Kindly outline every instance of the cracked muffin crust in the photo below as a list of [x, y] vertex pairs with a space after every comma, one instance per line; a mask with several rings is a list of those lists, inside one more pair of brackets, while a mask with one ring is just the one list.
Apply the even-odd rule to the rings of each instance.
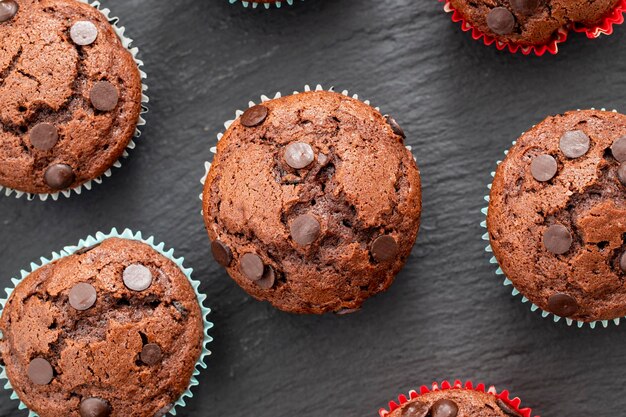
[[401, 407], [388, 414], [388, 417], [501, 417], [522, 417], [521, 413], [517, 412], [514, 407], [493, 395], [487, 393], [470, 390], [458, 389], [450, 389], [433, 391], [420, 395], [416, 398], [406, 403]]
[[504, 273], [521, 293], [543, 310], [559, 316], [585, 322], [614, 319], [626, 315], [626, 180], [623, 174], [626, 166], [626, 116], [613, 112], [588, 110], [571, 112], [548, 118], [521, 136], [497, 170], [492, 187], [487, 220], [490, 242], [496, 258]]
[[85, 249], [46, 265], [27, 276], [15, 289], [4, 308], [0, 322], [3, 337], [0, 343], [0, 354], [13, 388], [28, 408], [42, 417], [100, 417], [113, 416], [162, 417], [186, 389], [202, 349], [203, 327], [201, 312], [194, 290], [185, 275], [176, 264], [144, 243], [125, 239], [111, 238], [94, 247]]
[[600, 23], [614, 8], [620, 0], [450, 0], [451, 5], [460, 13], [469, 24], [484, 33], [492, 36], [501, 41], [521, 45], [545, 45], [554, 39], [557, 31], [561, 29], [568, 29], [575, 23], [584, 26], [592, 27]]
[[131, 54], [123, 45], [105, 16], [92, 6], [73, 0], [9, 0], [13, 7], [0, 10], [0, 103], [0, 185], [24, 192], [45, 194], [73, 188], [100, 176], [117, 161], [133, 136], [141, 109], [142, 88], [139, 70]]
[[404, 133], [395, 121], [362, 102], [334, 92], [319, 91], [298, 94], [268, 101], [249, 109], [231, 125], [218, 143], [216, 156], [206, 179], [203, 198], [203, 212], [214, 256], [240, 286], [255, 298], [268, 301], [281, 310], [298, 313], [350, 312], [360, 307], [365, 299], [388, 288], [408, 258], [418, 232], [421, 207], [421, 189], [419, 171], [411, 153], [404, 146]]

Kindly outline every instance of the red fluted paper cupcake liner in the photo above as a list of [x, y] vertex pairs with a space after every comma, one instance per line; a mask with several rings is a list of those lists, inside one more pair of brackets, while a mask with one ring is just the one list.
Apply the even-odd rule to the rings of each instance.
[[614, 29], [614, 25], [619, 25], [624, 23], [624, 13], [626, 13], [626, 0], [620, 0], [620, 1], [611, 13], [604, 18], [598, 25], [591, 27], [574, 24], [572, 29], [576, 32], [585, 33], [589, 39], [599, 38], [602, 34], [611, 35]]
[[[437, 0], [443, 2], [445, 11], [452, 14], [452, 22], [461, 23], [461, 27], [463, 31], [467, 32], [471, 31], [472, 38], [477, 41], [482, 40], [485, 45], [489, 46], [493, 45], [499, 50], [507, 50], [513, 54], [518, 53], [525, 55], [534, 54], [538, 56], [542, 56], [547, 53], [553, 54], [557, 54], [558, 50], [558, 44], [565, 42], [568, 36], [568, 30], [564, 29], [559, 29], [556, 34], [556, 37], [547, 44], [543, 45], [535, 45], [525, 46], [508, 42], [503, 42], [490, 35], [486, 34], [469, 24], [460, 13], [451, 5], [449, 0]], [[621, 1], [626, 3], [626, 0]]]
[[406, 403], [415, 399], [422, 395], [435, 391], [454, 390], [468, 390], [491, 394], [505, 403], [524, 417], [532, 417], [532, 410], [529, 408], [521, 408], [521, 401], [518, 397], [510, 398], [510, 393], [506, 390], [498, 392], [494, 386], [487, 387], [485, 384], [480, 383], [476, 385], [469, 381], [463, 383], [459, 380], [455, 380], [453, 384], [445, 380], [441, 384], [433, 383], [431, 387], [425, 386], [421, 386], [418, 391], [414, 390], [410, 391], [408, 396], [402, 394], [398, 396], [398, 401], [390, 401], [388, 405], [388, 409], [381, 408], [379, 411], [379, 417], [387, 417], [394, 411]]

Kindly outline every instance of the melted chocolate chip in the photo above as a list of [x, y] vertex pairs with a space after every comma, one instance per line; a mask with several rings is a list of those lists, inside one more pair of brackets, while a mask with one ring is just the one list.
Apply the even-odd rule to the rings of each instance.
[[528, 16], [534, 14], [537, 10], [540, 4], [540, 0], [511, 0], [510, 2], [511, 6], [515, 12]]
[[38, 385], [48, 385], [52, 381], [53, 377], [53, 369], [50, 363], [46, 360], [42, 358], [35, 358], [30, 362], [27, 370], [27, 374], [32, 383]]
[[545, 247], [548, 251], [558, 255], [568, 252], [573, 242], [572, 236], [569, 230], [564, 225], [556, 224], [551, 226], [544, 232], [543, 241]]
[[567, 158], [573, 159], [578, 158], [586, 154], [590, 147], [590, 139], [582, 130], [567, 131], [560, 139], [560, 149]]
[[625, 162], [621, 164], [618, 169], [617, 176], [622, 185], [626, 186], [626, 162]]
[[233, 257], [232, 252], [228, 246], [219, 240], [216, 240], [211, 243], [211, 248], [212, 254], [216, 262], [217, 262], [224, 267], [228, 267], [232, 261]]
[[496, 401], [496, 403], [501, 410], [506, 414], [513, 417], [522, 417], [522, 415], [518, 412], [510, 405], [503, 401], [502, 399], [498, 398]]
[[617, 161], [622, 162], [626, 162], [626, 136], [625, 136], [618, 138], [613, 144], [611, 148], [613, 156]]
[[57, 128], [53, 125], [48, 123], [39, 123], [32, 128], [30, 132], [30, 139], [31, 143], [35, 148], [40, 150], [47, 151], [53, 148], [58, 141], [58, 132]]
[[430, 410], [425, 404], [418, 402], [410, 403], [403, 408], [401, 412], [400, 417], [428, 417]]
[[431, 417], [456, 417], [458, 413], [458, 406], [454, 401], [446, 399], [441, 399], [434, 403], [431, 409]]
[[77, 45], [84, 46], [92, 44], [96, 39], [98, 35], [98, 29], [92, 22], [88, 21], [78, 21], [71, 26], [70, 32], [70, 36], [73, 42]]
[[309, 144], [301, 142], [296, 142], [287, 146], [284, 153], [284, 158], [289, 166], [295, 169], [300, 169], [304, 168], [310, 164], [314, 161], [315, 155], [313, 149]]
[[91, 285], [87, 283], [79, 283], [73, 287], [70, 291], [69, 296], [69, 302], [71, 306], [75, 309], [80, 311], [84, 311], [89, 309], [96, 303], [97, 295], [96, 289]]
[[151, 271], [143, 265], [139, 264], [132, 264], [125, 268], [123, 272], [123, 279], [125, 286], [131, 290], [140, 292], [147, 289], [151, 286], [153, 278]]
[[80, 405], [79, 410], [81, 417], [109, 417], [112, 412], [109, 402], [103, 399], [95, 397], [90, 397], [92, 398], [87, 398], [81, 401]]
[[621, 257], [620, 260], [620, 269], [624, 272], [626, 273], [626, 252], [624, 252]]
[[263, 276], [265, 270], [263, 262], [261, 258], [257, 254], [251, 253], [246, 253], [241, 257], [240, 262], [240, 270], [248, 279], [252, 281], [257, 281], [264, 277]]
[[16, 1], [12, 0], [5, 0], [0, 2], [0, 23], [7, 21], [13, 18], [17, 14], [19, 7]]
[[94, 108], [101, 111], [110, 111], [116, 108], [119, 98], [119, 93], [114, 85], [107, 81], [102, 81], [95, 83], [90, 92], [90, 100]]
[[69, 165], [65, 164], [54, 164], [47, 168], [44, 174], [44, 179], [47, 185], [51, 188], [55, 190], [62, 190], [67, 188], [72, 185], [75, 179], [75, 175], [72, 169]]
[[531, 174], [537, 181], [544, 182], [551, 180], [556, 174], [558, 169], [557, 161], [550, 155], [545, 154], [534, 157], [531, 163]]
[[259, 287], [266, 290], [271, 288], [274, 286], [276, 279], [276, 275], [274, 270], [271, 266], [267, 266], [264, 272], [263, 277], [255, 282]]
[[576, 300], [572, 297], [566, 294], [562, 293], [558, 293], [551, 296], [548, 301], [548, 307], [549, 311], [555, 314], [560, 317], [568, 317], [574, 314], [579, 311], [579, 306]]
[[371, 253], [374, 259], [378, 262], [383, 262], [393, 260], [399, 254], [399, 249], [396, 240], [392, 236], [388, 235], [382, 235], [375, 239], [371, 247]]
[[407, 138], [406, 137], [405, 133], [394, 118], [390, 116], [385, 116], [386, 119], [393, 132], [397, 135], [403, 138]]
[[140, 356], [141, 361], [147, 365], [154, 365], [160, 362], [162, 358], [162, 351], [158, 344], [150, 343], [143, 346]]
[[506, 35], [512, 33], [515, 27], [515, 18], [511, 12], [507, 8], [503, 7], [496, 7], [489, 12], [487, 16], [487, 24], [492, 31], [497, 34], [502, 35]]
[[317, 240], [320, 234], [321, 228], [320, 224], [316, 217], [310, 214], [305, 214], [298, 217], [291, 223], [290, 232], [292, 239], [298, 244], [302, 246], [309, 245]]
[[260, 105], [256, 105], [246, 110], [242, 115], [240, 119], [242, 125], [246, 127], [254, 127], [259, 125], [264, 122], [268, 115], [268, 110], [266, 106]]

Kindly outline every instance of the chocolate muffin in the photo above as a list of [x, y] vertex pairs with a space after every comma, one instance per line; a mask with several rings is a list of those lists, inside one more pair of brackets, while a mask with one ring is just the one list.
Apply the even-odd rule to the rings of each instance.
[[472, 390], [458, 389], [449, 389], [432, 391], [421, 395], [407, 402], [386, 416], [391, 417], [510, 417], [522, 417], [522, 414], [514, 406], [491, 394]]
[[484, 33], [492, 36], [501, 41], [525, 46], [532, 45], [544, 45], [556, 38], [556, 31], [564, 29], [569, 29], [573, 23], [583, 26], [594, 26], [601, 22], [604, 17], [608, 15], [619, 2], [618, 0], [464, 0], [450, 0], [450, 4], [461, 14], [467, 23]]
[[195, 293], [186, 276], [175, 263], [142, 242], [111, 237], [96, 247], [84, 249], [46, 265], [29, 274], [13, 291], [2, 313], [0, 327], [3, 336], [0, 342], [0, 355], [10, 381], [20, 400], [41, 417], [83, 417], [130, 416], [145, 417], [164, 416], [187, 388], [202, 349], [203, 337], [203, 319]]
[[203, 211], [214, 257], [240, 286], [257, 299], [268, 301], [281, 310], [298, 313], [350, 312], [359, 308], [365, 299], [388, 288], [404, 264], [416, 239], [421, 211], [421, 189], [419, 172], [411, 152], [404, 147], [404, 133], [393, 118], [384, 116], [367, 104], [335, 92], [315, 91], [270, 100], [246, 110], [228, 129], [218, 144], [216, 156], [206, 179], [203, 198]]
[[0, 185], [32, 194], [48, 194], [73, 188], [99, 177], [119, 159], [134, 134], [141, 110], [142, 88], [140, 72], [131, 54], [123, 45], [106, 17], [92, 6], [73, 0], [5, 0], [0, 3], [0, 37], [2, 44], [0, 51], [0, 145]]
[[497, 260], [506, 275], [520, 292], [541, 309], [562, 317], [585, 322], [613, 319], [626, 315], [626, 174], [626, 116], [613, 112], [588, 110], [571, 112], [548, 118], [521, 136], [497, 169], [491, 191], [487, 222], [490, 242]]

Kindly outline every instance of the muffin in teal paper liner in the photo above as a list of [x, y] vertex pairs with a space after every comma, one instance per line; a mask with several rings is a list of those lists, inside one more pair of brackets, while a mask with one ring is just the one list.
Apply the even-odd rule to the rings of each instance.
[[202, 305], [206, 297], [198, 292], [199, 282], [191, 279], [192, 270], [183, 266], [183, 258], [176, 258], [172, 249], [165, 251], [163, 243], [155, 244], [153, 236], [144, 240], [141, 234], [126, 230], [119, 234], [114, 228], [110, 234], [99, 233], [61, 251], [30, 265], [30, 271], [22, 271], [20, 279], [11, 279], [15, 287], [7, 289], [8, 299], [0, 300], [2, 307], [0, 353], [3, 364], [1, 377], [8, 380], [5, 388], [12, 391], [11, 398], [20, 400], [19, 409], [28, 408], [30, 416], [50, 417], [63, 415], [83, 417], [125, 415], [152, 417], [176, 413], [176, 406], [185, 407], [185, 397], [192, 397], [191, 387], [198, 385], [199, 367], [206, 368], [207, 346], [212, 339], [207, 333], [213, 324], [206, 320], [210, 310]]

